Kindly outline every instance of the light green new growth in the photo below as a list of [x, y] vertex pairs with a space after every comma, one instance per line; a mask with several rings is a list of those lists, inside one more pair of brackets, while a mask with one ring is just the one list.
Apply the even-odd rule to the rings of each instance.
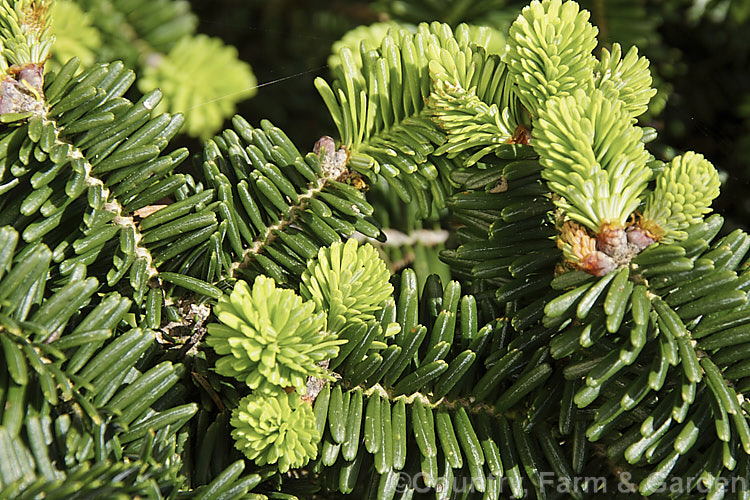
[[623, 101], [625, 108], [634, 119], [647, 111], [650, 99], [657, 93], [656, 89], [651, 88], [652, 78], [649, 68], [649, 61], [644, 57], [638, 57], [638, 51], [636, 47], [632, 47], [623, 58], [621, 45], [614, 42], [611, 54], [606, 48], [602, 49], [601, 59], [595, 68], [594, 81], [595, 87], [603, 90], [605, 94], [612, 92], [615, 97]]
[[372, 245], [366, 244], [359, 247], [356, 240], [350, 238], [345, 244], [337, 242], [319, 251], [317, 259], [311, 261], [302, 276], [300, 292], [303, 298], [314, 301], [318, 311], [328, 311], [328, 331], [336, 333], [341, 332], [345, 325], [352, 322], [365, 322], [374, 318], [374, 314], [393, 293], [393, 287], [389, 282], [390, 274], [384, 262], [377, 254], [377, 250]]
[[[507, 70], [496, 56], [488, 56], [483, 49], [479, 48], [472, 52], [458, 51], [452, 56], [431, 60], [428, 66], [432, 83], [432, 91], [427, 102], [432, 118], [446, 133], [446, 142], [435, 150], [435, 155], [444, 155], [453, 158], [465, 151], [476, 148], [481, 148], [463, 160], [465, 166], [472, 166], [483, 157], [505, 144], [512, 136], [517, 125], [514, 115], [509, 106], [510, 102], [490, 102], [493, 96], [487, 95], [478, 95], [478, 84], [480, 80], [485, 81], [480, 91], [488, 94], [486, 82], [489, 74], [484, 66], [497, 67], [495, 78], [499, 81], [507, 80]], [[472, 28], [462, 24], [456, 30], [456, 36], [460, 41], [470, 35]], [[477, 64], [469, 61], [482, 62]]]
[[511, 26], [504, 58], [518, 87], [517, 91], [521, 102], [533, 116], [537, 116], [549, 97], [569, 95], [577, 88], [591, 88], [593, 83], [593, 70], [597, 61], [591, 53], [597, 44], [596, 37], [599, 30], [588, 22], [589, 11], [580, 11], [577, 3], [558, 0], [534, 1], [526, 7]]
[[[458, 49], [451, 33], [444, 33], [441, 25], [435, 23], [429, 26], [420, 25], [415, 35], [402, 28], [390, 30], [382, 40], [379, 47], [357, 56], [347, 47], [343, 47], [338, 54], [341, 64], [334, 69], [335, 81], [331, 87], [323, 78], [316, 78], [315, 84], [331, 112], [341, 137], [342, 144], [353, 148], [353, 152], [371, 156], [377, 161], [382, 153], [388, 158], [392, 149], [390, 142], [371, 140], [371, 136], [385, 130], [394, 138], [402, 136], [394, 128], [424, 107], [424, 98], [427, 94], [427, 72], [425, 54], [439, 53], [443, 43], [452, 45], [451, 52]], [[403, 94], [392, 97], [388, 94], [394, 91]], [[387, 69], [395, 60], [399, 66]]]
[[54, 52], [51, 59], [46, 67], [55, 70], [59, 69], [65, 62], [74, 57], [78, 57], [83, 67], [89, 67], [97, 61], [97, 51], [102, 43], [100, 31], [93, 26], [93, 17], [91, 13], [84, 11], [74, 0], [57, 0], [52, 4], [51, 15], [52, 20], [51, 29], [55, 36]]
[[[0, 498], [155, 498], [366, 497], [390, 500], [406, 474], [439, 498], [464, 497], [468, 483], [485, 497], [545, 498], [541, 477], [601, 476], [608, 480], [632, 473], [640, 494], [649, 496], [679, 477], [699, 476], [717, 498], [725, 481], [748, 476], [750, 457], [748, 338], [749, 235], [739, 230], [719, 240], [721, 216], [704, 217], [719, 189], [718, 173], [702, 155], [689, 152], [665, 165], [648, 154], [637, 120], [653, 94], [647, 60], [616, 45], [599, 60], [592, 56], [596, 31], [573, 1], [533, 1], [514, 24], [505, 60], [482, 49], [467, 25], [422, 24], [413, 32], [399, 28], [362, 51], [342, 49], [335, 83], [316, 82], [342, 136], [321, 138], [307, 155], [266, 119], [256, 129], [242, 118], [204, 147], [202, 168], [176, 169], [189, 152], [160, 153], [182, 125], [182, 116], [154, 115], [160, 92], [130, 102], [134, 73], [126, 63], [97, 64], [79, 73], [76, 58], [50, 74], [45, 88], [40, 64], [4, 68], [0, 124], [0, 477]], [[194, 48], [173, 9], [186, 9], [188, 0], [79, 0], [126, 8], [170, 40], [166, 46], [131, 53], [150, 61], [150, 85], [161, 85], [171, 102], [203, 122], [226, 83], [236, 62], [206, 38]], [[26, 6], [41, 14], [46, 1], [0, 1], [2, 42], [23, 31], [13, 8]], [[418, 0], [425, 4], [449, 3], [479, 13], [504, 0]], [[382, 250], [348, 237], [356, 231], [389, 242]], [[420, 274], [436, 270], [439, 257], [458, 281]], [[581, 500], [592, 492], [576, 488], [562, 495]], [[678, 496], [703, 493], [695, 484]], [[105, 16], [90, 16], [97, 30]]]
[[[428, 46], [427, 54], [430, 59], [428, 65], [430, 79], [434, 82], [441, 80], [454, 86], [469, 90], [476, 85], [477, 72], [482, 68], [477, 64], [472, 64], [476, 59], [483, 58], [485, 53], [484, 49], [474, 47], [480, 45], [472, 38], [473, 30], [468, 25], [462, 24], [457, 27], [454, 34], [447, 25], [432, 23], [430, 26], [434, 42]], [[426, 24], [420, 26], [420, 32], [425, 33]]]
[[540, 112], [533, 131], [533, 145], [541, 157], [540, 163], [545, 167], [541, 174], [552, 190], [563, 198], [556, 202], [570, 218], [596, 232], [605, 222], [622, 227], [630, 215], [640, 205], [640, 196], [653, 173], [646, 165], [649, 155], [641, 141], [643, 130], [631, 124], [630, 115], [621, 101], [608, 99], [598, 88], [588, 94], [581, 88], [572, 96], [551, 98]]
[[506, 107], [501, 112], [496, 104], [489, 105], [477, 97], [474, 89], [466, 90], [438, 80], [428, 102], [433, 118], [447, 132], [447, 142], [435, 150], [436, 155], [446, 154], [450, 159], [465, 151], [478, 147], [483, 147], [463, 161], [466, 166], [470, 166], [506, 143], [512, 136], [516, 126], [512, 118], [510, 109]]
[[320, 437], [315, 424], [315, 418], [311, 405], [303, 402], [297, 392], [286, 393], [281, 389], [277, 389], [270, 393], [256, 392], [242, 399], [232, 413], [230, 423], [234, 428], [231, 434], [235, 441], [236, 448], [259, 466], [278, 463], [279, 471], [283, 473], [292, 468], [301, 467], [317, 455], [317, 448]]
[[272, 386], [295, 387], [302, 395], [305, 391], [307, 376], [330, 377], [317, 363], [333, 357], [337, 354], [339, 341], [336, 336], [325, 332], [325, 311], [315, 313], [315, 303], [302, 300], [293, 290], [277, 289], [273, 278], [258, 276], [251, 290], [246, 282], [238, 281], [230, 295], [223, 295], [213, 311], [221, 324], [209, 324], [206, 341], [221, 357], [216, 363], [216, 371], [221, 375], [237, 378], [253, 389], [272, 390]]
[[[328, 59], [329, 70], [333, 71], [343, 63], [340, 53], [344, 48], [348, 49], [357, 67], [362, 67], [362, 50], [365, 54], [381, 47], [383, 39], [387, 36], [392, 36], [402, 29], [412, 34], [417, 31], [417, 27], [409, 24], [400, 24], [394, 21], [377, 22], [367, 26], [359, 26], [349, 31], [331, 47], [331, 54]], [[456, 37], [459, 30], [466, 29], [471, 43], [484, 48], [487, 53], [501, 53], [505, 46], [505, 35], [498, 30], [488, 26], [464, 25], [458, 27]]]
[[688, 152], [683, 155], [675, 157], [656, 179], [656, 187], [647, 200], [642, 219], [642, 225], [648, 229], [664, 243], [670, 243], [676, 240], [684, 240], [687, 236], [686, 230], [689, 226], [700, 222], [705, 214], [711, 211], [711, 203], [719, 194], [720, 182], [718, 173], [711, 163], [700, 154]]
[[[201, 35], [181, 39], [165, 57], [157, 56], [145, 66], [142, 77], [138, 81], [138, 88], [145, 93], [159, 87], [165, 98], [155, 112], [183, 113], [185, 117], [185, 132], [190, 135], [205, 138], [219, 128], [226, 117], [234, 113], [236, 103], [255, 94], [257, 81], [248, 64], [237, 59], [237, 50], [231, 46], [224, 45], [220, 39]], [[216, 68], [222, 68], [217, 73]]]
[[375, 50], [381, 45], [383, 38], [388, 35], [390, 30], [398, 30], [406, 27], [392, 21], [386, 22], [377, 22], [367, 26], [359, 26], [349, 31], [340, 39], [333, 44], [331, 48], [331, 54], [327, 59], [329, 71], [333, 71], [342, 64], [340, 53], [344, 48], [348, 49], [357, 66], [362, 68], [362, 49], [366, 53], [371, 50]]
[[0, 48], [2, 52], [0, 59], [0, 71], [3, 76], [8, 73], [8, 67], [14, 65], [20, 67], [32, 64], [43, 64], [49, 56], [49, 52], [54, 40], [49, 28], [50, 22], [48, 12], [50, 5], [50, 0], [25, 0], [13, 2], [3, 0], [0, 6]]
[[484, 48], [487, 54], [501, 54], [505, 49], [506, 41], [506, 37], [504, 33], [490, 26], [482, 26], [470, 24], [468, 26], [470, 40], [476, 45]]

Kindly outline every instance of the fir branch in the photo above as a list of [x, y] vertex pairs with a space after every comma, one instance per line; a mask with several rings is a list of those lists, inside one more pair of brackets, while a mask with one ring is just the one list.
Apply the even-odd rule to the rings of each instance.
[[243, 254], [241, 260], [233, 264], [233, 275], [235, 269], [244, 269], [248, 267], [256, 255], [262, 253], [264, 249], [272, 244], [278, 237], [278, 233], [284, 231], [295, 224], [300, 215], [306, 211], [309, 207], [309, 201], [319, 195], [325, 187], [328, 179], [323, 176], [315, 181], [309, 183], [306, 190], [299, 194], [299, 202], [290, 206], [288, 212], [282, 215], [277, 223], [267, 226], [264, 233], [259, 237], [254, 240], [252, 247], [246, 249]]
[[[547, 472], [563, 485], [581, 476], [614, 478], [624, 470], [641, 495], [651, 495], [673, 478], [698, 477], [718, 495], [722, 480], [743, 476], [750, 464], [748, 301], [750, 236], [739, 230], [718, 238], [723, 219], [706, 215], [718, 190], [717, 172], [702, 156], [689, 152], [665, 166], [645, 153], [644, 132], [633, 123], [652, 95], [646, 60], [616, 47], [598, 61], [590, 54], [595, 32], [575, 3], [546, 0], [527, 7], [512, 28], [506, 64], [470, 42], [470, 28], [422, 24], [415, 33], [393, 30], [378, 47], [365, 48], [361, 64], [344, 50], [337, 82], [317, 84], [339, 128], [343, 146], [325, 137], [305, 156], [268, 120], [255, 129], [242, 119], [206, 144], [202, 167], [192, 175], [170, 173], [186, 152], [159, 155], [182, 123], [178, 116], [151, 117], [154, 95], [135, 105], [121, 97], [134, 79], [122, 64], [99, 65], [75, 77], [76, 63], [65, 64], [33, 101], [45, 94], [49, 109], [16, 109], [3, 117], [0, 152], [0, 349], [6, 362], [0, 366], [0, 496], [66, 494], [81, 481], [105, 482], [98, 494], [224, 496], [319, 491], [392, 498], [402, 472], [448, 497], [457, 478], [495, 499], [505, 480], [513, 497], [548, 497]], [[458, 248], [440, 252], [458, 281], [443, 282], [434, 274], [421, 281], [411, 268], [392, 276], [371, 247], [358, 248], [352, 234], [382, 237], [356, 171], [378, 183], [381, 173], [392, 175], [389, 189], [417, 202], [421, 218], [436, 204], [450, 226]], [[175, 200], [136, 223], [130, 215], [166, 195]], [[194, 327], [194, 336], [179, 349], [170, 350], [184, 341], [175, 325]], [[132, 286], [114, 293], [116, 282], [130, 269]], [[229, 296], [220, 291], [242, 276], [254, 279], [253, 289], [239, 280]], [[572, 487], [569, 496], [582, 499], [590, 492]], [[137, 475], [121, 464], [126, 459], [138, 464]], [[207, 342], [199, 341], [213, 313]]]
[[[64, 128], [59, 126], [57, 122], [49, 116], [42, 116], [42, 127], [51, 126], [54, 136], [52, 147], [58, 146], [63, 148], [66, 158], [72, 161], [81, 160], [84, 178], [83, 183], [89, 187], [94, 187], [101, 192], [102, 199], [107, 200], [102, 208], [113, 215], [112, 224], [118, 227], [126, 229], [134, 234], [133, 253], [137, 259], [142, 259], [146, 262], [145, 271], [149, 279], [158, 276], [158, 271], [154, 265], [153, 258], [150, 251], [141, 243], [143, 235], [133, 217], [126, 212], [118, 199], [112, 196], [110, 190], [101, 179], [92, 175], [93, 166], [89, 162], [80, 149], [64, 138]], [[144, 102], [145, 109], [152, 109], [156, 105], [151, 102], [158, 102], [160, 96], [156, 94], [154, 100]]]

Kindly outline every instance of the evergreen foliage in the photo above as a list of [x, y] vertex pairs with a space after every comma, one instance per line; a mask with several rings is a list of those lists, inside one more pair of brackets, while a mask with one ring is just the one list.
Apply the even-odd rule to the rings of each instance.
[[[182, 132], [194, 137], [205, 139], [218, 132], [226, 119], [234, 115], [236, 103], [254, 95], [257, 82], [248, 64], [240, 60], [234, 47], [227, 46], [219, 39], [196, 33], [197, 18], [191, 11], [189, 2], [182, 0], [55, 0], [52, 11], [53, 27], [57, 41], [50, 67], [57, 69], [73, 56], [78, 57], [85, 69], [97, 62], [122, 61], [139, 76], [137, 87], [144, 94], [158, 88], [164, 93], [157, 112], [182, 113], [185, 121]], [[210, 74], [221, 74], [219, 79]]]
[[365, 245], [358, 248], [356, 240], [350, 239], [344, 244], [335, 241], [330, 247], [321, 248], [316, 260], [311, 260], [303, 275], [300, 290], [301, 295], [314, 301], [317, 309], [327, 313], [327, 331], [338, 333], [347, 325], [357, 322], [366, 322], [375, 318], [374, 313], [379, 310], [383, 302], [392, 295], [393, 288], [389, 281], [389, 274], [383, 262], [379, 259], [375, 250], [371, 245]]
[[278, 462], [280, 472], [287, 472], [290, 467], [301, 467], [317, 454], [317, 444], [320, 438], [315, 425], [315, 419], [311, 406], [302, 401], [298, 392], [285, 393], [282, 389], [276, 388], [269, 393], [261, 391], [248, 395], [240, 401], [232, 416], [231, 423], [234, 428], [232, 434], [237, 446], [249, 459], [253, 459], [259, 465], [274, 464]]
[[325, 311], [312, 315], [315, 305], [312, 301], [303, 302], [292, 290], [277, 290], [273, 279], [260, 276], [256, 279], [251, 291], [245, 281], [238, 281], [229, 297], [223, 295], [213, 312], [222, 324], [209, 324], [206, 341], [221, 357], [216, 363], [216, 372], [221, 375], [236, 378], [251, 388], [260, 391], [278, 389], [270, 386], [293, 387], [304, 394], [308, 374], [324, 378], [325, 374], [315, 363], [335, 356], [335, 336], [322, 336], [326, 315]]
[[[745, 497], [750, 487], [750, 409], [744, 395], [750, 388], [750, 300], [750, 236], [739, 230], [721, 236], [723, 219], [709, 213], [720, 186], [715, 168], [700, 154], [688, 152], [665, 165], [644, 148], [656, 131], [637, 125], [653, 94], [647, 59], [617, 45], [595, 57], [596, 31], [573, 1], [533, 0], [512, 24], [502, 55], [477, 44], [468, 25], [420, 24], [412, 31], [394, 25], [378, 43], [362, 43], [359, 59], [344, 45], [333, 81], [315, 80], [340, 137], [323, 137], [305, 154], [267, 119], [255, 127], [239, 116], [187, 166], [188, 151], [168, 147], [185, 118], [156, 112], [162, 94], [154, 89], [135, 102], [124, 97], [136, 78], [126, 62], [102, 62], [80, 71], [77, 58], [43, 74], [52, 39], [47, 1], [2, 1], [0, 116], [0, 443], [0, 498], [321, 498], [350, 493], [355, 498], [587, 498], [624, 490], [657, 496], [681, 478], [676, 496]], [[371, 200], [380, 196], [408, 204], [410, 221], [450, 218], [455, 245], [440, 253], [453, 279], [420, 278], [411, 267], [391, 275], [374, 247], [354, 238], [386, 239]], [[140, 17], [151, 8], [127, 2]]]

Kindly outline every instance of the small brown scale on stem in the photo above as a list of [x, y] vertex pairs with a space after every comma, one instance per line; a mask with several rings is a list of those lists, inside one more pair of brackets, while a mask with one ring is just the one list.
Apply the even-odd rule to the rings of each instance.
[[512, 136], [505, 143], [511, 144], [515, 144], [528, 145], [531, 137], [531, 131], [526, 128], [523, 124], [519, 124], [516, 128]]

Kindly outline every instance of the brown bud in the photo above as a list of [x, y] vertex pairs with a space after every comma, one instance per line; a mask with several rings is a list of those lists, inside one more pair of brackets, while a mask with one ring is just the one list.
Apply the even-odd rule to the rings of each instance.
[[607, 223], [603, 223], [596, 235], [597, 245], [597, 249], [616, 259], [621, 255], [628, 251], [627, 240], [624, 228]]
[[349, 154], [347, 148], [343, 147], [336, 149], [334, 139], [329, 136], [324, 136], [316, 141], [313, 150], [314, 153], [320, 156], [321, 160], [321, 167], [324, 177], [336, 180], [345, 179], [349, 172], [347, 168], [347, 164], [349, 159]]
[[30, 64], [21, 68], [18, 74], [18, 81], [25, 82], [39, 94], [40, 98], [43, 94], [44, 79], [43, 74], [43, 64]]
[[637, 248], [639, 252], [656, 242], [656, 237], [648, 230], [636, 225], [628, 228], [627, 231], [627, 238], [629, 242]]
[[335, 149], [335, 142], [333, 138], [329, 136], [323, 136], [314, 143], [313, 151], [317, 156], [323, 154], [323, 158], [332, 156]]
[[616, 268], [617, 264], [613, 258], [599, 251], [589, 254], [577, 265], [580, 269], [591, 274], [599, 277], [604, 276]]

